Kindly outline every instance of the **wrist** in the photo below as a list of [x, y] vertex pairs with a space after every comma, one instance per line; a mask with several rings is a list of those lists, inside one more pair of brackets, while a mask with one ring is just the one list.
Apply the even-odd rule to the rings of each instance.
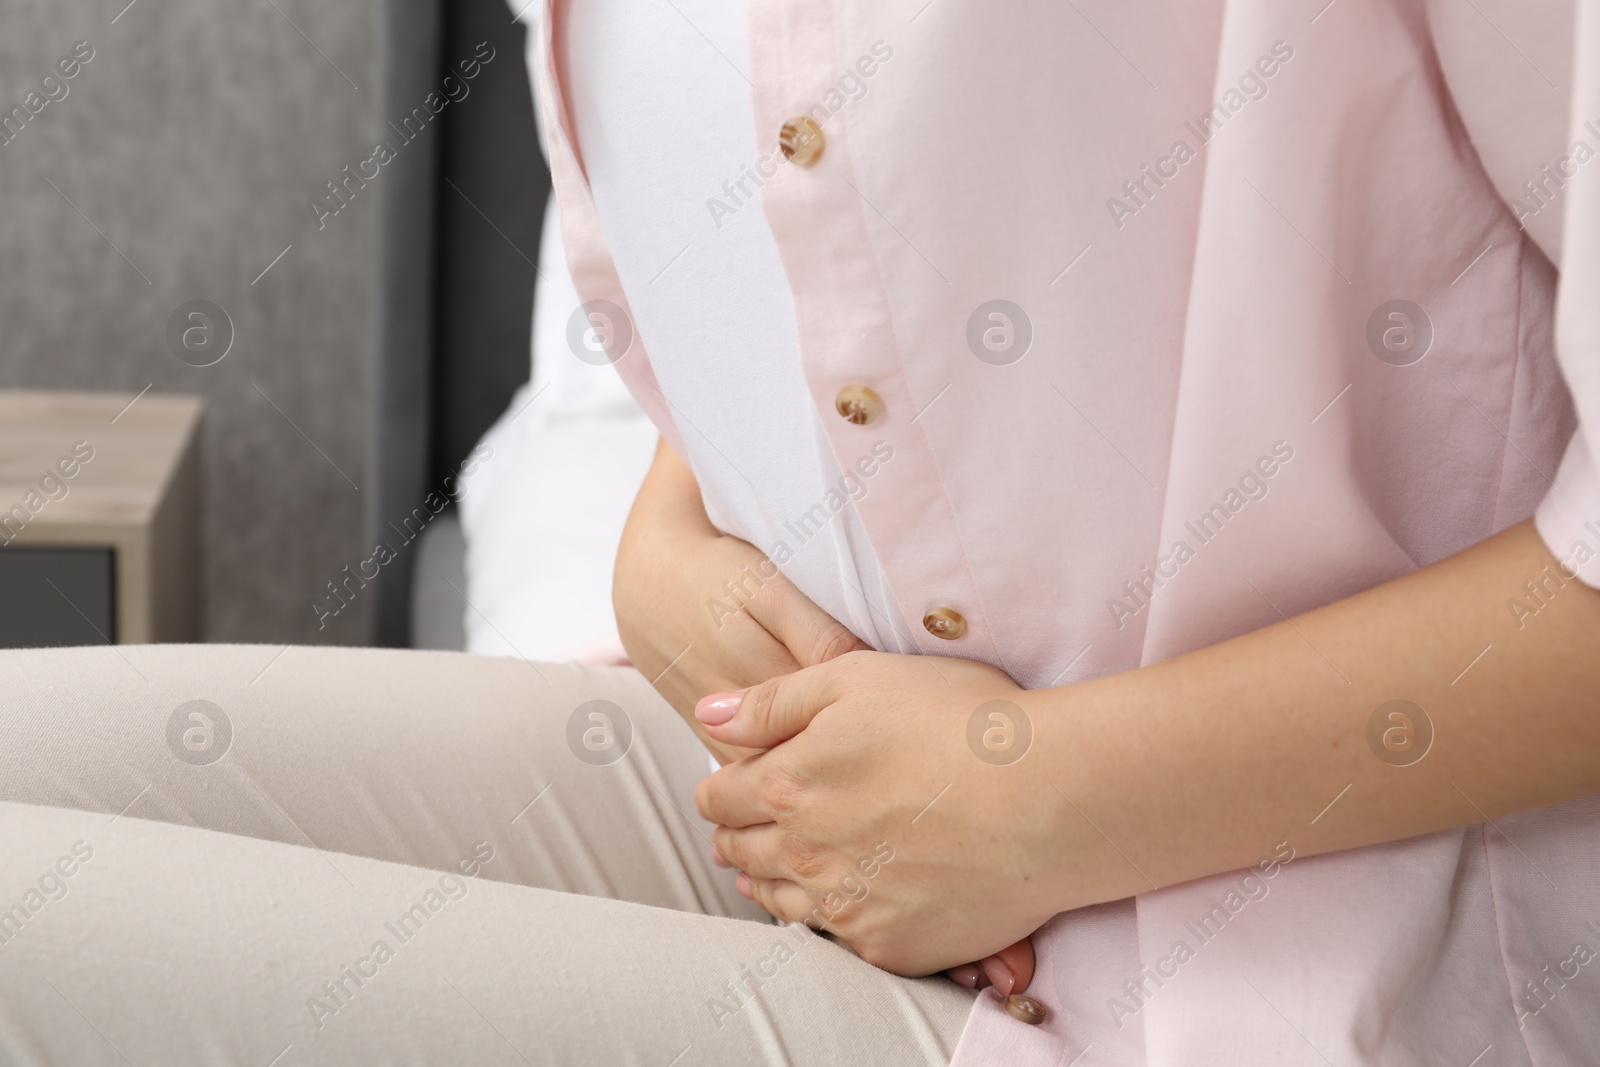
[[1128, 690], [1135, 671], [1081, 684], [1018, 693], [1016, 702], [1033, 727], [1032, 749], [1019, 765], [1028, 769], [1022, 786], [1039, 805], [1041, 827], [1034, 895], [1050, 914], [1124, 898], [1158, 888], [1162, 874], [1145, 851], [1146, 836], [1140, 832], [1138, 798], [1146, 792], [1138, 755], [1145, 746], [1139, 743]]

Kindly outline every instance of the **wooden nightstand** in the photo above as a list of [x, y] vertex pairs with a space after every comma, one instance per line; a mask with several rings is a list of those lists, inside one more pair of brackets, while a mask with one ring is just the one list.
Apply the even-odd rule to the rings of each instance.
[[203, 404], [195, 397], [42, 391], [0, 391], [0, 647], [106, 643], [182, 642], [199, 640], [199, 477], [196, 436]]

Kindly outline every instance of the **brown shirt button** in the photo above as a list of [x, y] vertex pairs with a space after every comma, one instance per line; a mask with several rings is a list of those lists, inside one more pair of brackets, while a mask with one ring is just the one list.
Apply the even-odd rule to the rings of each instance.
[[863, 425], [873, 421], [882, 413], [884, 404], [878, 394], [870, 388], [860, 385], [846, 385], [838, 394], [836, 400], [836, 409], [841, 417], [855, 425]]
[[967, 629], [967, 623], [963, 616], [952, 609], [944, 607], [936, 607], [925, 613], [922, 622], [928, 632], [936, 637], [946, 640], [955, 640], [963, 637]]
[[1031, 1025], [1038, 1025], [1048, 1018], [1048, 1011], [1041, 1003], [1028, 996], [1013, 993], [1007, 997], [1004, 1003], [1005, 1010], [1013, 1017]]
[[813, 165], [821, 158], [825, 144], [824, 136], [819, 125], [808, 116], [799, 116], [786, 121], [780, 129], [779, 145], [785, 158], [799, 166], [808, 167]]

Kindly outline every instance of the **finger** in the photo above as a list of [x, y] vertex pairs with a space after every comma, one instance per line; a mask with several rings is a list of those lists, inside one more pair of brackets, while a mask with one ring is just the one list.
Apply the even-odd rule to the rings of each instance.
[[768, 754], [762, 753], [727, 764], [701, 781], [696, 788], [696, 805], [702, 817], [715, 825], [735, 829], [775, 822], [775, 814], [765, 802], [770, 793], [767, 781], [772, 772], [767, 770]]
[[804, 922], [814, 909], [814, 905], [809, 895], [800, 886], [785, 880], [752, 879], [742, 872], [735, 883], [739, 892], [758, 903], [770, 914], [784, 922]]
[[1030, 939], [1026, 938], [981, 961], [981, 967], [991, 982], [1002, 996], [1024, 991], [1031, 982], [1035, 967], [1035, 955]]
[[836, 699], [842, 688], [842, 679], [856, 665], [851, 657], [847, 656], [765, 681], [742, 691], [712, 694], [697, 702], [695, 714], [710, 736], [723, 743], [750, 748], [770, 748], [799, 734], [817, 713]]
[[802, 668], [826, 662], [849, 651], [864, 650], [870, 648], [853, 633], [781, 576], [766, 585], [748, 605], [750, 616], [786, 647]]
[[996, 954], [1006, 962], [1015, 978], [1013, 993], [1020, 993], [1028, 988], [1035, 974], [1036, 964], [1035, 949], [1029, 936]]
[[[696, 649], [674, 669], [679, 672], [696, 673], [695, 667], [711, 667], [716, 675], [737, 680], [725, 687], [730, 690], [782, 674], [791, 673], [802, 666], [779, 637], [773, 634], [747, 610], [718, 619], [716, 626], [715, 644]], [[702, 694], [711, 690], [701, 689]]]
[[782, 832], [776, 824], [768, 823], [741, 829], [720, 826], [713, 831], [713, 841], [718, 852], [737, 869], [753, 877], [769, 879], [789, 878], [793, 873], [784, 859], [781, 844]]
[[989, 986], [990, 982], [980, 963], [973, 963], [950, 969], [944, 972], [946, 977], [967, 989], [978, 990]]

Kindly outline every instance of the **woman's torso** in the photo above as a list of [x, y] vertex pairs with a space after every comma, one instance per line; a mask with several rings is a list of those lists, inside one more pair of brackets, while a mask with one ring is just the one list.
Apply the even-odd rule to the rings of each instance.
[[[617, 364], [642, 404], [691, 459], [717, 521], [765, 548], [793, 510], [881, 440], [893, 451], [815, 555], [785, 568], [828, 611], [861, 625], [842, 588], [883, 578], [881, 647], [986, 659], [1030, 688], [1090, 678], [1168, 658], [1337, 599], [1450, 554], [1530, 515], [1556, 475], [1576, 422], [1553, 353], [1554, 268], [1503, 198], [1566, 155], [1567, 11], [1542, 10], [1517, 26], [1521, 49], [1452, 7], [1360, 0], [1302, 6], [1245, 2], [1017, 5], [1004, 13], [957, 3], [670, 5], [619, 32], [611, 4], [574, 0], [556, 7], [555, 167], [580, 293], [632, 306], [643, 345]], [[1059, 917], [1042, 932], [1036, 992], [1056, 1013], [1042, 1028], [1023, 1028], [981, 997], [957, 1060], [1059, 1063], [1469, 1062], [1490, 1045], [1513, 1062], [1549, 1063], [1600, 1039], [1573, 1004], [1527, 990], [1586, 939], [1599, 808], [1585, 802], [1500, 823], [1280, 866], [1259, 901], [1226, 875]], [[815, 115], [826, 147], [812, 165], [765, 165], [786, 119]], [[1182, 967], [1171, 961], [1191, 922], [1231, 898], [1251, 901]], [[1552, 183], [1519, 214], [1551, 255], [1568, 192]], [[865, 425], [839, 417], [835, 399], [853, 386], [872, 388], [882, 406]], [[966, 628], [950, 640], [923, 627], [926, 613], [956, 611]], [[730, 201], [746, 165], [760, 172], [759, 195]], [[1453, 98], [1435, 44], [1454, 75], [1481, 79]]]

